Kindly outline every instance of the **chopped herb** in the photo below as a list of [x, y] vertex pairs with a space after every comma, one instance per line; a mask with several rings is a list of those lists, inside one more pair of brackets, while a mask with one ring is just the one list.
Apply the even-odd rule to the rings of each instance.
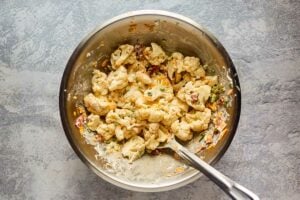
[[147, 92], [148, 97], [149, 96], [152, 96], [152, 93], [151, 92]]
[[160, 91], [164, 92], [165, 90], [165, 88], [160, 88]]
[[206, 134], [202, 134], [200, 137], [199, 142], [200, 142], [204, 139], [205, 135]]
[[211, 93], [218, 94], [220, 94], [224, 92], [225, 90], [224, 86], [220, 85], [222, 84], [218, 84], [214, 86], [211, 88]]
[[217, 94], [213, 93], [212, 93], [210, 97], [210, 102], [212, 103], [216, 102], [219, 98], [219, 96]]

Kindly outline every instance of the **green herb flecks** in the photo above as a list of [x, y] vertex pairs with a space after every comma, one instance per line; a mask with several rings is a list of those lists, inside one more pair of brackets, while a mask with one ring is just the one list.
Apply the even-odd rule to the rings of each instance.
[[199, 139], [199, 143], [200, 142], [204, 139], [205, 135], [206, 134], [201, 134]]

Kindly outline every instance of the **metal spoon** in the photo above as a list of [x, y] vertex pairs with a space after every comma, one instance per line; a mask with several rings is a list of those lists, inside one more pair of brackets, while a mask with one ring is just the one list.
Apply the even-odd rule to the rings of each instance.
[[180, 157], [189, 162], [190, 165], [196, 169], [200, 171], [215, 183], [226, 193], [233, 199], [240, 200], [248, 199], [255, 200], [259, 200], [259, 197], [251, 191], [230, 179], [204, 161], [177, 142], [174, 137], [172, 137], [168, 139], [168, 140], [165, 144], [159, 147], [160, 148], [169, 148], [176, 152]]

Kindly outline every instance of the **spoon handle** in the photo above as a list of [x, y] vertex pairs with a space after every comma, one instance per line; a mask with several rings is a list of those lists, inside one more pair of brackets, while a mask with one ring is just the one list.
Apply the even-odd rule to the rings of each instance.
[[[225, 192], [233, 199], [241, 200], [248, 199], [255, 200], [259, 200], [259, 197], [251, 191], [230, 179], [214, 168], [212, 167], [204, 161], [184, 147], [177, 142], [173, 140], [173, 142], [177, 143], [175, 148], [173, 148], [179, 155], [181, 157], [187, 161], [196, 169], [200, 171], [210, 179], [214, 182]], [[175, 146], [174, 144], [173, 147]]]

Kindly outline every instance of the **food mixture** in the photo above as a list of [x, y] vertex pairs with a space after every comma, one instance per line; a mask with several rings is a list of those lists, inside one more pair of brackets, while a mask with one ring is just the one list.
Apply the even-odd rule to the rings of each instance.
[[226, 109], [230, 102], [231, 89], [226, 92], [214, 70], [211, 66], [202, 64], [198, 57], [185, 56], [179, 52], [174, 52], [169, 55], [156, 43], [151, 43], [151, 46], [145, 47], [139, 44], [135, 45], [124, 44], [119, 46], [111, 55], [110, 60], [104, 60], [101, 65], [94, 69], [91, 81], [92, 91], [84, 97], [82, 106], [77, 106], [74, 114], [77, 118], [75, 124], [89, 143], [95, 146], [100, 143], [104, 143], [106, 153], [119, 152], [131, 162], [139, 158], [146, 153], [153, 154], [159, 153], [158, 148], [160, 144], [167, 142], [168, 138], [174, 135], [179, 141], [185, 142], [199, 136], [199, 152], [214, 145], [227, 132], [226, 121], [228, 116]]

